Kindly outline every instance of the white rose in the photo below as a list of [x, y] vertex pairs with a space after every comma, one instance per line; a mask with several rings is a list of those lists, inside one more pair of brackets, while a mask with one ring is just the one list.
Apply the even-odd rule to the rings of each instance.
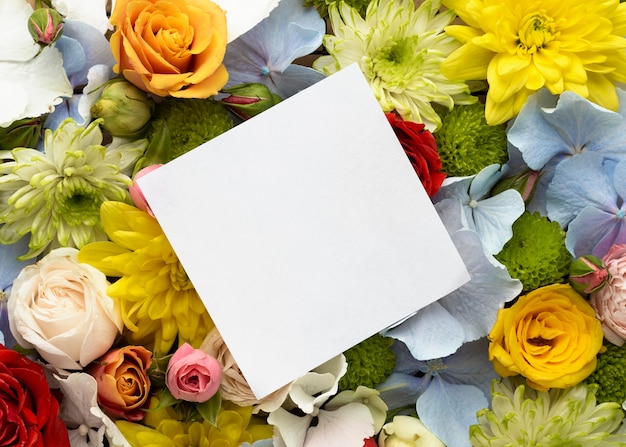
[[60, 248], [52, 251], [36, 264], [25, 267], [14, 281], [8, 305], [10, 329], [17, 342], [23, 347], [36, 349], [43, 359], [58, 368], [74, 370], [82, 368], [108, 351], [123, 327], [121, 314], [113, 299], [106, 294], [106, 290], [109, 285], [104, 274], [90, 265], [79, 263], [77, 259], [78, 250], [73, 248]]

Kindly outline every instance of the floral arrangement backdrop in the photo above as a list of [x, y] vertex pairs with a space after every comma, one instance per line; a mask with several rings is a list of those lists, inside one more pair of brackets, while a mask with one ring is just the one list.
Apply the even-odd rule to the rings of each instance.
[[[246, 33], [230, 38], [235, 24], [218, 0], [4, 0], [0, 4], [0, 89], [3, 99], [0, 115], [0, 446], [253, 446], [258, 447], [579, 446], [626, 446], [626, 140], [626, 7], [617, 0], [511, 1], [507, 0], [294, 0], [266, 1], [268, 15]], [[468, 283], [394, 327], [386, 329], [262, 399], [256, 399], [134, 180], [353, 63], [357, 62], [471, 275]], [[324, 133], [324, 116], [319, 117], [319, 131]]]

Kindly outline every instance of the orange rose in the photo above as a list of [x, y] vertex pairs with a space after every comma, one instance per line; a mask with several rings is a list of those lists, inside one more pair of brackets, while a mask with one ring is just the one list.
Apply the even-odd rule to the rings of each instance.
[[132, 421], [140, 421], [145, 415], [143, 408], [147, 406], [151, 383], [148, 374], [148, 369], [152, 362], [152, 353], [141, 346], [126, 346], [110, 351], [92, 364], [86, 371], [96, 379], [97, 385], [98, 402], [102, 409], [115, 418], [122, 418]]
[[117, 63], [113, 68], [116, 73], [122, 73], [125, 78], [139, 88], [160, 96], [171, 96], [185, 98], [206, 98], [217, 93], [227, 82], [228, 74], [222, 63], [227, 43], [226, 13], [217, 5], [208, 0], [117, 0], [110, 20], [115, 29], [110, 41], [112, 51]]
[[517, 302], [510, 307], [499, 311], [496, 322], [490, 333], [489, 357], [497, 373], [504, 377], [520, 374], [526, 378], [530, 386], [541, 391], [551, 388], [567, 388], [580, 382], [593, 372], [596, 366], [597, 354], [602, 347], [603, 339], [602, 327], [589, 303], [570, 286], [566, 284], [556, 284], [537, 289], [519, 298]]

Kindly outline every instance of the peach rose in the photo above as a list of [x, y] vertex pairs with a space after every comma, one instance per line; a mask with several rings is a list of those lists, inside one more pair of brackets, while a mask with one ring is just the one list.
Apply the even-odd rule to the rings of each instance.
[[603, 339], [602, 327], [589, 303], [568, 284], [555, 284], [537, 289], [520, 298], [511, 307], [499, 310], [496, 322], [489, 335], [489, 356], [497, 373], [504, 377], [520, 374], [526, 378], [529, 385], [538, 390], [544, 391], [550, 388], [567, 388], [580, 382], [593, 372], [596, 366], [596, 356], [602, 347]]
[[590, 295], [590, 302], [602, 324], [602, 326], [606, 339], [617, 346], [622, 346], [626, 338], [626, 244], [613, 245], [609, 251], [602, 260], [610, 275], [607, 283], [604, 287]]
[[159, 96], [171, 96], [183, 98], [206, 98], [217, 93], [227, 82], [228, 74], [222, 63], [227, 43], [226, 13], [217, 5], [209, 0], [117, 0], [109, 21], [116, 28], [110, 39], [111, 48], [117, 63], [113, 69], [139, 88]]
[[143, 347], [130, 345], [110, 351], [91, 365], [86, 371], [96, 379], [98, 390], [98, 402], [102, 409], [114, 418], [122, 418], [132, 421], [142, 420], [145, 414], [143, 408], [147, 406], [151, 383], [147, 372], [152, 362], [152, 353]]

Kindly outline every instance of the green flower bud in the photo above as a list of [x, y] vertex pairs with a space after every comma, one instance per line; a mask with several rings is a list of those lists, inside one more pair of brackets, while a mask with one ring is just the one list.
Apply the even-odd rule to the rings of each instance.
[[35, 148], [40, 138], [44, 120], [44, 117], [39, 117], [35, 118], [27, 118], [13, 122], [9, 127], [0, 127], [0, 150], [10, 150], [19, 147]]
[[569, 281], [573, 288], [582, 294], [588, 294], [598, 291], [604, 287], [610, 278], [610, 274], [608, 270], [604, 265], [601, 259], [591, 255], [578, 257], [570, 266]]
[[49, 45], [56, 41], [61, 35], [64, 24], [63, 22], [63, 18], [56, 10], [49, 8], [39, 8], [32, 13], [28, 21], [28, 29], [35, 42], [45, 46]]
[[99, 99], [91, 108], [91, 113], [94, 119], [103, 118], [102, 127], [113, 136], [131, 138], [138, 138], [148, 122], [150, 121], [154, 107], [154, 102], [143, 92], [125, 80], [118, 80], [105, 86]]
[[266, 110], [281, 101], [280, 96], [271, 92], [266, 85], [259, 83], [246, 83], [222, 90], [231, 95], [222, 99], [222, 101], [231, 111], [244, 120], [248, 119]]
[[540, 177], [541, 177], [541, 172], [528, 169], [515, 175], [501, 179], [494, 187], [491, 192], [492, 196], [509, 189], [513, 189], [518, 191], [526, 204], [531, 200]]

